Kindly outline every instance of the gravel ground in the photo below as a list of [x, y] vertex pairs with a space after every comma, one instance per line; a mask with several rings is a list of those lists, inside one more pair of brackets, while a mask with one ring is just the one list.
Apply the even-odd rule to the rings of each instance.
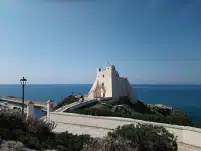
[[[36, 151], [38, 150], [30, 149], [26, 148], [21, 142], [11, 141], [5, 141], [3, 140], [0, 146], [0, 151]], [[44, 150], [47, 151], [57, 151], [55, 150]]]

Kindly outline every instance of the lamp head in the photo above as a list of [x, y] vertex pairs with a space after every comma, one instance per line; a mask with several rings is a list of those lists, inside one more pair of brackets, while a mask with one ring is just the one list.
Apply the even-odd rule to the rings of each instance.
[[21, 84], [24, 85], [26, 84], [27, 80], [27, 79], [23, 77], [24, 78], [20, 79]]

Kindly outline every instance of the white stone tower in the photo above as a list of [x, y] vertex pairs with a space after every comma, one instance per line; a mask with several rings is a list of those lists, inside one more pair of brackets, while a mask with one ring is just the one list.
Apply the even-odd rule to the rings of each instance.
[[133, 104], [137, 102], [135, 96], [134, 96], [132, 87], [129, 82], [127, 78], [121, 77], [120, 78], [119, 74], [116, 70], [114, 65], [108, 65], [105, 70], [101, 70], [101, 68], [98, 68], [97, 70], [97, 74], [96, 79], [89, 93], [88, 94], [88, 98], [100, 98], [111, 97], [114, 99], [119, 100], [120, 96], [121, 97], [127, 96]]

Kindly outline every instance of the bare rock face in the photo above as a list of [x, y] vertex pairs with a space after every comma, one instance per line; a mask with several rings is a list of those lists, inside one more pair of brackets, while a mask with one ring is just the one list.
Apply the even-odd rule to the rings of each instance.
[[[5, 141], [3, 139], [0, 145], [0, 151], [36, 151], [38, 150], [30, 149], [26, 148], [21, 142], [11, 141]], [[57, 151], [55, 150], [44, 150], [47, 151]]]
[[5, 141], [3, 140], [0, 146], [0, 151], [37, 151], [35, 150], [29, 149], [24, 146], [21, 142], [11, 141]]

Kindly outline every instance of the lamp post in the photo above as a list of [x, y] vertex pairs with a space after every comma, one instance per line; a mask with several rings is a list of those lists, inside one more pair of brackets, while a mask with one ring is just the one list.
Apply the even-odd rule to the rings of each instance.
[[24, 87], [26, 84], [27, 79], [25, 79], [24, 77], [21, 79], [20, 80], [22, 87], [22, 117], [24, 117]]

